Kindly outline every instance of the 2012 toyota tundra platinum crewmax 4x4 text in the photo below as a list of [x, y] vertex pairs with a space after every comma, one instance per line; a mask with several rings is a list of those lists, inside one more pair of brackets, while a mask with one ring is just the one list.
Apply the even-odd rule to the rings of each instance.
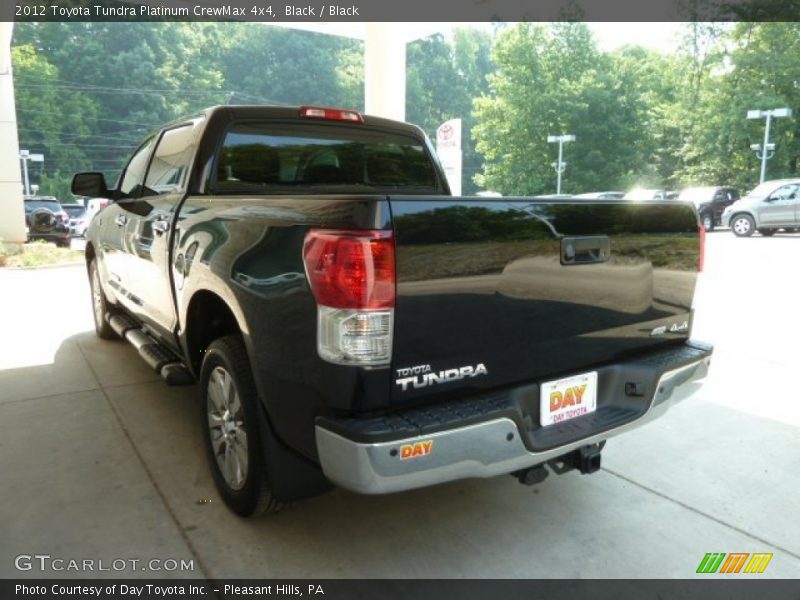
[[540, 482], [549, 471], [597, 471], [605, 439], [653, 419], [684, 395], [675, 389], [706, 374], [712, 348], [690, 339], [693, 295], [705, 241], [693, 206], [673, 201], [633, 202], [618, 200], [453, 197], [427, 136], [415, 126], [334, 108], [218, 107], [163, 128], [137, 148], [113, 190], [99, 173], [81, 173], [73, 179], [74, 194], [113, 200], [93, 220], [87, 233], [86, 256], [97, 333], [101, 338], [124, 337], [169, 384], [199, 383], [201, 424], [212, 475], [221, 496], [234, 512], [249, 516], [328, 489], [333, 484], [368, 495], [398, 491], [459, 479], [510, 473], [524, 483]]

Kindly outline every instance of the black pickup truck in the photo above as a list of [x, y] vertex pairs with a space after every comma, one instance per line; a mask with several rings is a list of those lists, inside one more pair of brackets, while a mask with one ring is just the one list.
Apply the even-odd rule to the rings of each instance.
[[201, 422], [213, 478], [224, 501], [240, 515], [253, 515], [328, 489], [333, 484], [361, 493], [389, 493], [458, 479], [510, 473], [528, 484], [541, 481], [550, 471], [596, 472], [605, 439], [648, 421], [686, 395], [675, 388], [706, 375], [712, 348], [690, 339], [695, 281], [702, 264], [703, 232], [692, 204], [612, 200], [452, 197], [429, 139], [415, 126], [340, 109], [226, 106], [214, 108], [161, 129], [136, 150], [113, 190], [97, 172], [75, 175], [73, 193], [113, 200], [94, 219], [87, 232], [86, 255], [97, 333], [101, 338], [124, 337], [169, 384], [199, 384]]

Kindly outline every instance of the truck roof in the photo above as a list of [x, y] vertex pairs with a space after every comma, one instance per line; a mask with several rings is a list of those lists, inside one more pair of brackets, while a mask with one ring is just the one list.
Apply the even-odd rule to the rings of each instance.
[[[287, 106], [265, 105], [215, 105], [182, 118], [178, 119], [158, 128], [159, 129], [182, 123], [202, 115], [210, 120], [215, 117], [228, 121], [240, 119], [270, 119], [303, 120], [300, 114], [302, 108], [318, 108], [307, 105]], [[409, 123], [366, 114], [360, 111], [348, 108], [319, 107], [329, 110], [353, 112], [357, 113], [363, 117], [363, 125], [369, 127], [375, 127], [413, 134], [419, 136], [425, 135], [423, 130], [417, 126]], [[341, 122], [351, 124], [351, 122], [343, 121]]]

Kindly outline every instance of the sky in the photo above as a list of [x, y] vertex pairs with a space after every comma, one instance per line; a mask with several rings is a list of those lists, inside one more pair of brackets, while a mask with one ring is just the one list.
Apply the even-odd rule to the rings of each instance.
[[[589, 22], [589, 26], [595, 34], [600, 49], [607, 51], [627, 44], [640, 45], [666, 54], [672, 52], [677, 47], [679, 30], [683, 24], [675, 22], [661, 22], [653, 23], [641, 22], [605, 23]], [[437, 32], [447, 33], [458, 27], [475, 27], [489, 31], [493, 28], [490, 23], [398, 23], [394, 24], [399, 35], [409, 40], [430, 35]], [[363, 39], [365, 28], [363, 23], [336, 22], [314, 23], [309, 22], [299, 23], [287, 23], [280, 25], [315, 31], [349, 36]]]
[[680, 31], [683, 23], [671, 22], [647, 23], [588, 23], [595, 35], [599, 46], [601, 50], [609, 51], [624, 45], [639, 45], [667, 54], [675, 50], [679, 40]]

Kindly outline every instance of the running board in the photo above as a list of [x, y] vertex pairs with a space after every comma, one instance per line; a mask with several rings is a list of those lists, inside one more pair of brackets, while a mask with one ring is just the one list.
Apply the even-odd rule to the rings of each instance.
[[168, 385], [189, 385], [194, 383], [194, 378], [186, 367], [175, 354], [145, 332], [136, 321], [127, 315], [121, 313], [117, 313], [110, 316], [108, 322], [114, 331], [133, 346], [149, 366], [159, 373]]

